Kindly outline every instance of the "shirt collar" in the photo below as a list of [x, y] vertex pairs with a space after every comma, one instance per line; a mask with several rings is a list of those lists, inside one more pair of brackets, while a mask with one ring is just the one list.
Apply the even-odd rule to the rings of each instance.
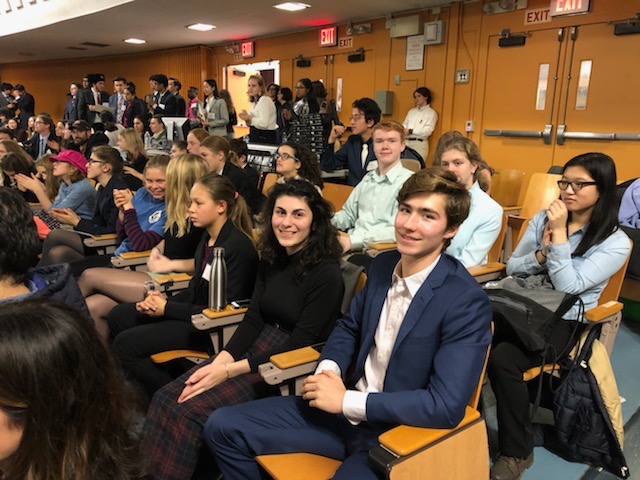
[[392, 275], [392, 282], [394, 283], [403, 279], [412, 299], [413, 299], [420, 288], [437, 265], [442, 255], [439, 255], [428, 267], [408, 277], [400, 277], [401, 260], [397, 262]]
[[400, 160], [396, 165], [389, 170], [386, 174], [382, 175], [379, 174], [379, 168], [377, 168], [371, 172], [374, 179], [380, 182], [385, 180], [392, 184], [401, 174], [404, 169]]

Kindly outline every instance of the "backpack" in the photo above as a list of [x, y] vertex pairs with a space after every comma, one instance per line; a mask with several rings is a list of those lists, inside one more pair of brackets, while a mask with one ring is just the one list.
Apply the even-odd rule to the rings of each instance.
[[561, 360], [561, 383], [553, 394], [554, 426], [544, 426], [544, 445], [548, 450], [569, 461], [584, 463], [597, 467], [601, 467], [620, 478], [629, 478], [630, 474], [625, 458], [600, 392], [596, 379], [588, 364], [592, 351], [592, 345], [599, 335], [601, 329], [596, 327], [592, 328], [574, 361], [568, 358]]

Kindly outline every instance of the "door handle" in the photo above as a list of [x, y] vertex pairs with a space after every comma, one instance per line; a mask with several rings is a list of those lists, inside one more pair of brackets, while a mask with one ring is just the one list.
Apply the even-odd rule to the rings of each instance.
[[559, 125], [557, 131], [557, 145], [563, 145], [566, 139], [600, 140], [605, 140], [620, 141], [624, 140], [629, 141], [640, 141], [640, 133], [617, 133], [613, 132], [609, 133], [603, 132], [566, 132], [566, 125]]
[[545, 127], [543, 131], [516, 130], [496, 129], [485, 129], [484, 134], [488, 136], [498, 136], [520, 138], [542, 138], [547, 145], [551, 144], [551, 137], [552, 125], [548, 123]]

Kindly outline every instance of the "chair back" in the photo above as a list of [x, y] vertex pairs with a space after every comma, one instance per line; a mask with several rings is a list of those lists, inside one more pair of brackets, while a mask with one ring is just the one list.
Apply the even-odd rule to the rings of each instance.
[[278, 178], [278, 174], [274, 173], [267, 173], [264, 178], [264, 181], [262, 187], [262, 194], [266, 196], [267, 196], [270, 190], [275, 184]]
[[552, 201], [559, 198], [560, 194], [560, 190], [556, 182], [561, 179], [561, 175], [544, 173], [534, 173], [530, 178], [519, 216], [529, 219], [541, 210], [548, 208]]
[[325, 182], [322, 191], [323, 198], [329, 202], [333, 207], [335, 211], [341, 210], [344, 204], [354, 188], [353, 186], [347, 185], [328, 182]]
[[525, 174], [524, 171], [515, 169], [497, 169], [492, 177], [491, 188], [491, 197], [504, 208], [518, 205]]
[[419, 171], [422, 167], [419, 161], [415, 159], [409, 158], [402, 158], [401, 161], [403, 167], [414, 172], [414, 173]]
[[[601, 305], [611, 301], [617, 301], [620, 295], [626, 272], [631, 256], [631, 254], [629, 254], [624, 264], [609, 280], [606, 286], [602, 292], [598, 300], [598, 304]], [[630, 239], [631, 246], [631, 250], [633, 250], [633, 241]]]
[[488, 253], [488, 262], [499, 262], [501, 258], [501, 254], [504, 246], [508, 224], [508, 216], [505, 214], [503, 214], [501, 228], [499, 234], [491, 248]]

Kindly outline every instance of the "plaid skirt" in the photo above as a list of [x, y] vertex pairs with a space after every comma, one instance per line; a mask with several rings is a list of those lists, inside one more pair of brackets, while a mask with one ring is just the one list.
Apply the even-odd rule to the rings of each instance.
[[[200, 364], [165, 386], [155, 394], [148, 411], [143, 433], [145, 445], [144, 451], [149, 455], [148, 461], [152, 478], [160, 480], [190, 480], [197, 463], [200, 450], [203, 443], [202, 435], [204, 424], [211, 413], [217, 408], [246, 402], [272, 395], [279, 395], [279, 390], [264, 383], [258, 373], [250, 373], [231, 378], [182, 404], [176, 402], [184, 387], [185, 382], [194, 371], [201, 366]], [[274, 349], [283, 347], [290, 338], [288, 334], [269, 325], [265, 325], [260, 334], [249, 350], [247, 356], [257, 355]], [[202, 365], [211, 363], [211, 359]]]

